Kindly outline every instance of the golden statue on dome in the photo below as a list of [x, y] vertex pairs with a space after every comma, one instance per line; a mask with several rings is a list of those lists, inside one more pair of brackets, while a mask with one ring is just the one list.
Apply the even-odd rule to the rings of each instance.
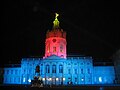
[[59, 28], [59, 22], [57, 17], [60, 15], [57, 13], [55, 13], [55, 20], [53, 22], [53, 29]]
[[55, 17], [56, 20], [59, 15], [58, 13], [55, 13], [56, 16]]

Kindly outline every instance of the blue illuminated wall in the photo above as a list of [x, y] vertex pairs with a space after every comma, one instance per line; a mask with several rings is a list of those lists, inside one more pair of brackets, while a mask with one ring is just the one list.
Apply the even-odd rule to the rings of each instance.
[[99, 84], [109, 84], [114, 83], [115, 77], [114, 67], [112, 66], [95, 66], [94, 69], [94, 83]]
[[22, 79], [21, 74], [21, 67], [13, 68], [9, 67], [11, 68], [4, 68], [4, 81], [2, 81], [6, 84], [21, 84], [21, 77]]
[[44, 59], [40, 58], [23, 58], [21, 61], [21, 67], [13, 68], [4, 68], [5, 73], [4, 74], [4, 84], [30, 84], [32, 79], [36, 76], [35, 69], [38, 64], [40, 67], [40, 76], [45, 84], [63, 85], [67, 85], [71, 82], [73, 85], [90, 84], [109, 84], [113, 83], [114, 79], [115, 79], [114, 70], [113, 66], [93, 66], [93, 59], [90, 57], [69, 57], [66, 59], [58, 57], [58, 56], [53, 55]]

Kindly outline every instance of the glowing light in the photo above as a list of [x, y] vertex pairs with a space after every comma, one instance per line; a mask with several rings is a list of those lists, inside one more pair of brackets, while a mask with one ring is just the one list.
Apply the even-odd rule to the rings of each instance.
[[47, 52], [49, 53], [49, 49]]
[[39, 77], [38, 80], [41, 80], [43, 78]]
[[56, 78], [56, 82], [57, 81], [60, 79]]
[[52, 79], [53, 78], [49, 78], [50, 82]]
[[82, 81], [84, 81], [83, 77], [81, 80]]
[[45, 81], [45, 78], [42, 78], [43, 81]]
[[99, 82], [102, 82], [102, 77], [99, 77]]
[[23, 82], [25, 82], [25, 78], [23, 78]]
[[63, 81], [65, 81], [65, 78], [63, 78]]
[[31, 79], [28, 79], [28, 82], [31, 82]]

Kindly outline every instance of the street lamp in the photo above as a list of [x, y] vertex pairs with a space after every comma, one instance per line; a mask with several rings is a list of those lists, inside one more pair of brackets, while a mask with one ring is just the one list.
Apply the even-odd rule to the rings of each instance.
[[45, 82], [45, 78], [42, 78], [44, 85], [47, 84]]
[[61, 84], [64, 84], [65, 78], [64, 77], [62, 81], [64, 82]]
[[63, 78], [63, 81], [65, 81], [65, 78]]
[[50, 84], [50, 88], [52, 84], [52, 78], [49, 78]]
[[57, 77], [56, 79], [56, 86], [57, 84], [57, 83], [59, 79]]
[[45, 81], [45, 78], [43, 78], [43, 81]]

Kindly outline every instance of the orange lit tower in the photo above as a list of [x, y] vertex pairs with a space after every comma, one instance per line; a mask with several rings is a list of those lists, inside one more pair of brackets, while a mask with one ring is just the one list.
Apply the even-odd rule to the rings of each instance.
[[66, 37], [66, 32], [62, 31], [64, 30], [59, 27], [59, 22], [57, 16], [58, 18], [59, 14], [55, 13], [56, 17], [55, 15], [55, 20], [53, 22], [53, 28], [50, 32], [49, 29], [46, 34], [45, 49], [45, 57], [43, 58], [45, 58], [52, 55], [56, 55], [62, 58], [66, 58], [66, 44], [67, 46]]

